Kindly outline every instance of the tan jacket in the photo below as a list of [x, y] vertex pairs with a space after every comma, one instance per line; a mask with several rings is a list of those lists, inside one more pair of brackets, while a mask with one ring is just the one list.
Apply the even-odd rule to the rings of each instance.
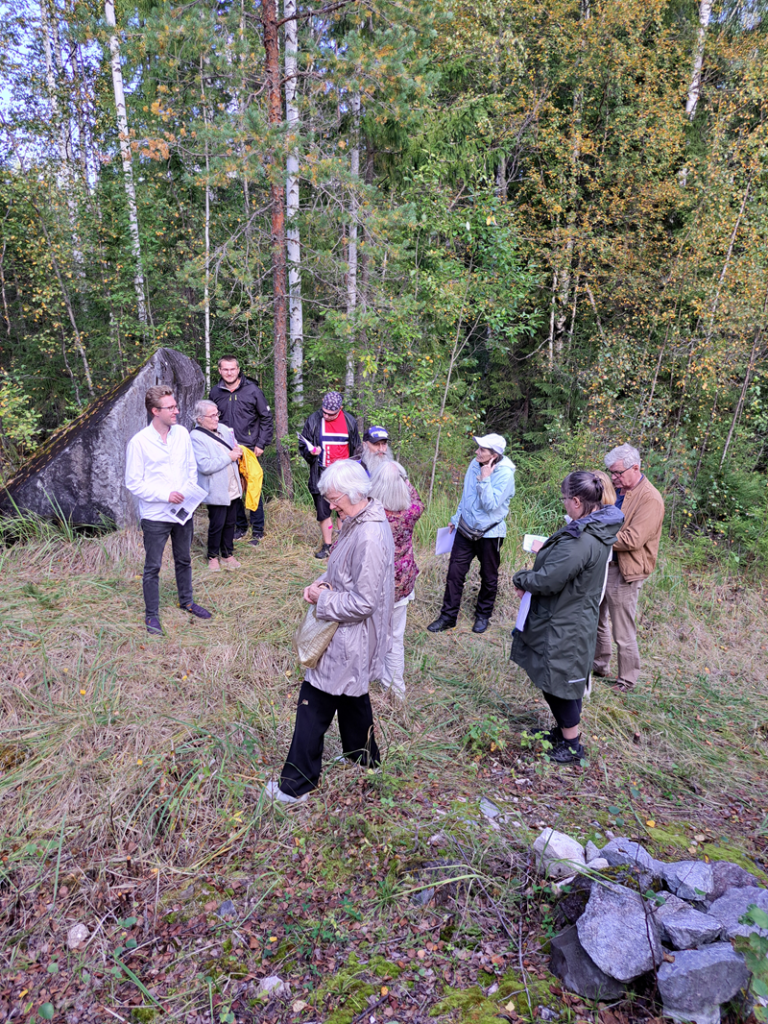
[[385, 658], [391, 645], [394, 592], [394, 542], [382, 503], [371, 499], [366, 508], [354, 517], [345, 520], [329, 557], [327, 570], [323, 577], [333, 589], [321, 591], [316, 608], [317, 620], [338, 621], [340, 625], [315, 668], [306, 670], [306, 679], [312, 686], [334, 695], [360, 696], [368, 692], [369, 681], [381, 678]]
[[627, 492], [621, 507], [625, 519], [624, 524], [618, 534], [613, 549], [622, 577], [628, 582], [644, 580], [652, 573], [656, 564], [665, 509], [662, 495], [644, 476], [636, 487]]

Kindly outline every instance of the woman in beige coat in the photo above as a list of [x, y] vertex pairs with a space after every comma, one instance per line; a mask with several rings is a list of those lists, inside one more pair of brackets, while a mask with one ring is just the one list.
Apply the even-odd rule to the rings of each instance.
[[394, 548], [391, 530], [382, 504], [368, 497], [372, 483], [363, 468], [349, 459], [334, 463], [325, 470], [317, 486], [342, 521], [339, 535], [331, 551], [326, 572], [304, 591], [305, 601], [316, 605], [317, 620], [339, 622], [338, 628], [315, 668], [307, 669], [299, 695], [293, 740], [279, 782], [268, 783], [266, 796], [286, 803], [305, 799], [319, 781], [325, 735], [336, 713], [345, 757], [367, 766], [375, 766], [379, 761], [368, 689], [370, 680], [381, 679], [391, 641], [394, 598]]

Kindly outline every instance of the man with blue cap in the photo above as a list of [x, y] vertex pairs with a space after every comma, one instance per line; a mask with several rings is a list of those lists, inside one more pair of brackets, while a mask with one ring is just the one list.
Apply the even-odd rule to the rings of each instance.
[[362, 437], [362, 445], [355, 456], [355, 460], [360, 462], [369, 477], [373, 476], [381, 465], [388, 461], [393, 461], [393, 455], [389, 447], [389, 435], [385, 427], [379, 426], [369, 426]]
[[465, 579], [474, 557], [480, 562], [481, 584], [476, 606], [473, 633], [483, 633], [487, 629], [496, 599], [501, 546], [506, 535], [506, 518], [515, 489], [515, 465], [504, 454], [507, 441], [497, 433], [474, 438], [478, 447], [466, 473], [462, 495], [457, 511], [450, 521], [450, 529], [456, 533], [450, 557], [441, 615], [426, 628], [433, 633], [452, 628], [456, 625]]

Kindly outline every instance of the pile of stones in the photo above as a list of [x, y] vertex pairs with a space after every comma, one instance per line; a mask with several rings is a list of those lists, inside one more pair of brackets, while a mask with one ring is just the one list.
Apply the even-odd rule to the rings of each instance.
[[768, 932], [740, 921], [753, 904], [768, 913], [768, 893], [755, 876], [738, 865], [724, 861], [709, 862], [690, 860], [665, 863], [653, 858], [642, 845], [627, 838], [613, 838], [600, 850], [591, 842], [584, 845], [562, 833], [546, 828], [532, 844], [538, 868], [564, 893], [557, 908], [565, 928], [551, 940], [551, 970], [568, 990], [589, 999], [612, 1000], [623, 997], [629, 984], [655, 971], [665, 1016], [698, 1024], [720, 1024], [722, 1005], [746, 996], [751, 976], [742, 955], [735, 950], [730, 940], [754, 932], [767, 937]]

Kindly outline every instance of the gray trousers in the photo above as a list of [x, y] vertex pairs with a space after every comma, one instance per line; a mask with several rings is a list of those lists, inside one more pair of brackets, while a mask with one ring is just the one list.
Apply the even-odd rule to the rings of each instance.
[[608, 569], [606, 591], [600, 606], [596, 648], [592, 670], [601, 675], [607, 675], [612, 653], [612, 638], [617, 647], [618, 669], [617, 678], [619, 682], [634, 686], [639, 678], [641, 664], [637, 641], [635, 619], [639, 595], [643, 581], [628, 582], [624, 580], [616, 562], [610, 562]]

